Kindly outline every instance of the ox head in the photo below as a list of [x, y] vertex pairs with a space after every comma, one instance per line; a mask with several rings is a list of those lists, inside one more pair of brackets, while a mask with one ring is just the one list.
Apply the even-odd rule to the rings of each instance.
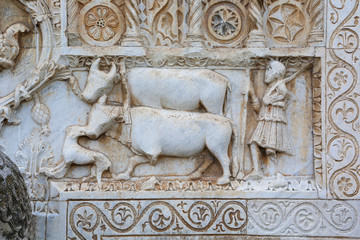
[[85, 87], [83, 91], [82, 92], [82, 98], [89, 103], [93, 103], [97, 101], [101, 96], [106, 95], [111, 92], [114, 86], [117, 72], [116, 71], [116, 67], [114, 63], [113, 62], [110, 71], [107, 73], [103, 71], [99, 70], [100, 58], [99, 58], [95, 60], [91, 66]]
[[107, 96], [103, 95], [91, 108], [88, 119], [88, 123], [87, 126], [89, 130], [87, 136], [93, 139], [95, 139], [115, 126], [122, 119], [123, 115], [123, 107], [116, 105], [110, 105], [106, 104]]

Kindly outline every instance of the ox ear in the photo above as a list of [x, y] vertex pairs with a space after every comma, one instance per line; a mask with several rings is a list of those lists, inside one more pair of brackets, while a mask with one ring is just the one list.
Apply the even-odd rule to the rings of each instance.
[[102, 95], [104, 96], [101, 96], [97, 102], [97, 103], [101, 105], [105, 105], [107, 100], [107, 96], [106, 95]]
[[102, 59], [98, 58], [92, 63], [92, 64], [90, 68], [90, 71], [94, 71], [99, 69], [100, 60]]

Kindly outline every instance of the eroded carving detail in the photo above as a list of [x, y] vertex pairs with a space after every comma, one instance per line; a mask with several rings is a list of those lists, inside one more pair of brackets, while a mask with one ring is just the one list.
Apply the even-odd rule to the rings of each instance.
[[5, 32], [3, 33], [0, 32], [0, 71], [2, 71], [2, 69], [6, 69], [11, 68], [13, 67], [15, 63], [14, 62], [19, 53], [20, 48], [19, 46], [18, 37], [19, 33], [21, 33], [26, 32], [30, 30], [29, 27], [28, 27], [21, 23], [16, 23], [7, 28]]
[[290, 235], [295, 236], [301, 236], [305, 234], [308, 236], [327, 236], [336, 235], [339, 231], [344, 237], [353, 231], [358, 221], [357, 211], [353, 206], [345, 202], [327, 201], [275, 201], [277, 200], [269, 201], [255, 200], [248, 202], [249, 210], [249, 224], [248, 233], [274, 234], [282, 236]]

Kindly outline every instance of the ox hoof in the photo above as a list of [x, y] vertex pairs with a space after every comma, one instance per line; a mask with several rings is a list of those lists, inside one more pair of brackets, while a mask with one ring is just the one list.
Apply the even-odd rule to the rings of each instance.
[[245, 176], [245, 175], [242, 171], [240, 172], [239, 172], [236, 178], [238, 180], [243, 180]]
[[217, 182], [218, 185], [224, 185], [229, 183], [230, 181], [229, 177], [222, 177], [218, 179]]
[[190, 180], [196, 180], [201, 178], [202, 177], [202, 173], [200, 172], [194, 172], [189, 175]]
[[252, 172], [248, 174], [248, 175], [244, 177], [244, 180], [248, 181], [249, 180], [261, 180], [264, 176], [262, 172], [258, 171], [252, 171]]
[[117, 175], [116, 175], [115, 179], [118, 180], [126, 180], [130, 179], [130, 175], [127, 173], [121, 173]]

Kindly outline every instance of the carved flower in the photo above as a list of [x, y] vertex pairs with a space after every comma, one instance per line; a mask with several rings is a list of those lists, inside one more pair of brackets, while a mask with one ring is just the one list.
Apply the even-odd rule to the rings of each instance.
[[212, 26], [214, 30], [218, 35], [223, 36], [228, 36], [233, 34], [236, 30], [239, 24], [239, 18], [232, 10], [223, 8], [215, 12], [212, 18]]
[[347, 191], [354, 185], [350, 182], [351, 180], [350, 178], [342, 177], [341, 176], [340, 180], [337, 181], [337, 184], [340, 191], [348, 192]]
[[87, 226], [91, 227], [91, 219], [93, 218], [93, 214], [88, 215], [87, 210], [84, 210], [83, 215], [79, 214], [77, 214], [78, 221], [77, 222], [76, 226], [79, 226], [79, 224], [83, 224], [82, 225], [83, 228]]
[[299, 226], [300, 227], [304, 230], [309, 230], [313, 227], [316, 220], [316, 215], [315, 215], [311, 212], [309, 210], [303, 209], [298, 212], [296, 217], [297, 217], [296, 221]]
[[336, 73], [334, 78], [334, 82], [336, 82], [336, 83], [339, 87], [343, 84], [346, 84], [347, 82], [348, 75], [346, 74], [342, 71], [339, 72], [341, 73]]
[[115, 33], [114, 29], [118, 26], [119, 22], [117, 18], [115, 13], [112, 10], [105, 6], [98, 6], [94, 8], [93, 8], [86, 14], [85, 19], [85, 23], [88, 28], [87, 29], [88, 34], [94, 39], [100, 41], [106, 41], [114, 37]]
[[305, 17], [301, 11], [297, 6], [290, 4], [284, 4], [277, 6], [271, 10], [269, 16], [268, 21], [268, 25], [270, 28], [270, 34], [276, 39], [281, 42], [292, 42], [297, 40], [300, 36], [304, 30]]

